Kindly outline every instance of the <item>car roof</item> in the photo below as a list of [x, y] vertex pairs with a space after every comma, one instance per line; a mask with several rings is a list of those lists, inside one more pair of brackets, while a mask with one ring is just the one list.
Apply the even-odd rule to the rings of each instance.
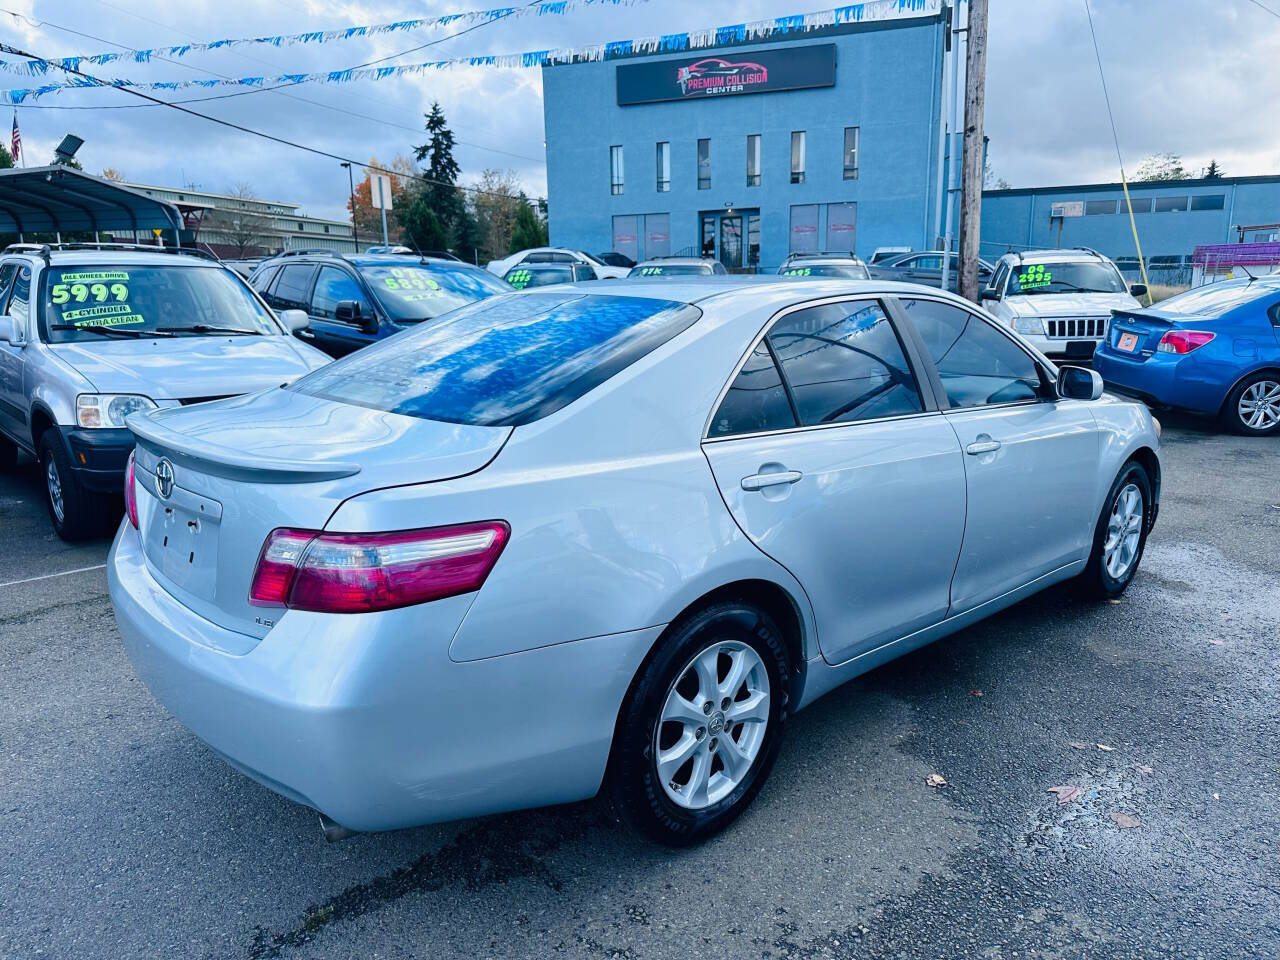
[[[65, 250], [51, 249], [47, 261], [50, 266], [74, 265], [123, 264], [166, 266], [182, 268], [193, 267], [224, 267], [224, 262], [196, 255], [105, 249]], [[8, 251], [5, 256], [16, 256], [35, 261], [44, 261], [45, 257], [37, 250]]]
[[276, 255], [261, 262], [260, 266], [294, 262], [323, 262], [342, 261], [357, 267], [384, 265], [417, 265], [425, 262], [428, 265], [474, 266], [465, 262], [427, 256], [421, 258], [391, 253], [374, 254], [364, 253], [350, 254], [317, 252]]
[[1039, 262], [1065, 262], [1089, 260], [1098, 261], [1104, 261], [1108, 259], [1096, 251], [1082, 248], [1072, 248], [1070, 249], [1042, 249], [1036, 250], [1014, 251], [1004, 255], [1015, 259], [1032, 260]]
[[[794, 279], [770, 274], [754, 275], [719, 275], [664, 278], [660, 284], [644, 278], [625, 278], [577, 288], [575, 292], [587, 297], [626, 296], [666, 300], [695, 305], [715, 301], [716, 305], [731, 307], [740, 302], [744, 310], [750, 308], [761, 293], [785, 293], [790, 300], [797, 303], [839, 296], [920, 295], [952, 301], [971, 310], [977, 309], [974, 304], [955, 295], [929, 286], [891, 281], [838, 278], [813, 278], [797, 284]], [[552, 291], [555, 287], [541, 287], [536, 292]]]

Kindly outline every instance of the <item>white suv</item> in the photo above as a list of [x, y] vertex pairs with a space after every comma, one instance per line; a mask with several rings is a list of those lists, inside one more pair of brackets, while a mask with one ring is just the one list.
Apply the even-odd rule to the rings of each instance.
[[1040, 250], [1006, 254], [997, 261], [991, 284], [980, 294], [990, 312], [1052, 359], [1089, 360], [1097, 344], [1106, 336], [1112, 309], [1131, 310], [1141, 306], [1135, 298], [1146, 294], [1146, 288], [1139, 283], [1129, 287], [1113, 262], [1095, 251], [1081, 248], [1066, 250]]

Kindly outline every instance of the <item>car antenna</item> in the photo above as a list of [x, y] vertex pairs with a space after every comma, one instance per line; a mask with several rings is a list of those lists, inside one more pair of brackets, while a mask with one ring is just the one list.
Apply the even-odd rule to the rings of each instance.
[[411, 237], [409, 241], [415, 252], [419, 255], [420, 261], [420, 265], [427, 266], [426, 258], [419, 247]]
[[1234, 264], [1240, 269], [1245, 272], [1249, 279], [1247, 286], [1253, 283], [1258, 278], [1242, 264]]

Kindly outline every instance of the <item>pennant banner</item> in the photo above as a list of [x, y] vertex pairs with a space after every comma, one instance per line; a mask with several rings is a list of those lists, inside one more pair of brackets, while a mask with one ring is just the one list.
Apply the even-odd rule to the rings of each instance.
[[[521, 53], [453, 58], [403, 65], [225, 79], [199, 79], [157, 82], [146, 82], [121, 79], [102, 80], [72, 75], [68, 80], [27, 88], [5, 90], [0, 94], [6, 103], [17, 104], [68, 89], [111, 87], [158, 91], [172, 91], [195, 88], [290, 86], [305, 83], [343, 83], [411, 76], [460, 67], [532, 68], [549, 65], [608, 60], [633, 55], [684, 51], [798, 34], [835, 25], [926, 16], [939, 13], [941, 0], [871, 0], [814, 13], [781, 17], [702, 30], [578, 47], [530, 51]], [[43, 61], [56, 68], [60, 61]]]
[[17, 61], [0, 61], [0, 70], [36, 76], [46, 75], [48, 71], [66, 67], [77, 70], [84, 65], [104, 65], [114, 63], [149, 63], [154, 58], [181, 58], [195, 53], [233, 48], [248, 45], [284, 46], [298, 44], [315, 44], [442, 27], [481, 24], [514, 17], [537, 16], [560, 16], [585, 7], [622, 7], [643, 3], [647, 0], [548, 0], [537, 4], [515, 7], [503, 7], [370, 25], [356, 26], [333, 30], [252, 38], [228, 39], [135, 50], [134, 49], [45, 60]]

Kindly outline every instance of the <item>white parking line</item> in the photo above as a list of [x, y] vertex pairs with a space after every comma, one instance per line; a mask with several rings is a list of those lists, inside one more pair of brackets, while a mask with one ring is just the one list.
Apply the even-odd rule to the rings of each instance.
[[105, 563], [96, 565], [77, 568], [56, 573], [5, 582], [0, 583], [0, 588], [29, 583], [73, 574], [101, 569], [105, 569]]

